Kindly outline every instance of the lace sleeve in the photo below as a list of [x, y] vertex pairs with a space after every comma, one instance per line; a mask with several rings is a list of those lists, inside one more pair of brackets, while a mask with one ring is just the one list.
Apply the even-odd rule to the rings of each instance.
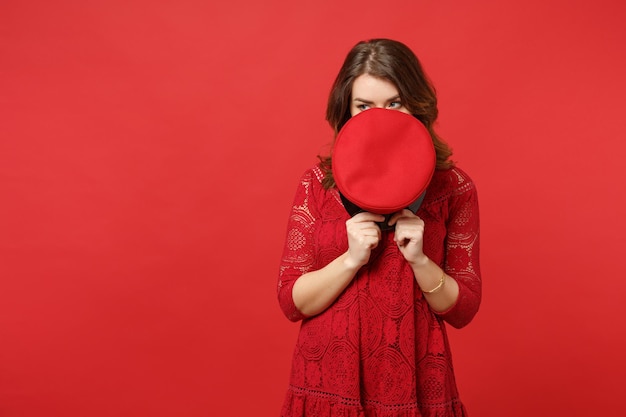
[[445, 312], [439, 314], [443, 319], [456, 328], [461, 328], [470, 322], [478, 310], [481, 301], [482, 285], [479, 261], [479, 214], [477, 192], [473, 182], [466, 177], [466, 182], [455, 192], [450, 201], [450, 209], [447, 227], [447, 235], [445, 247], [445, 272], [456, 280], [459, 285], [459, 296], [455, 305]]
[[313, 236], [317, 217], [314, 203], [313, 190], [314, 183], [317, 179], [311, 170], [304, 174], [298, 186], [288, 221], [286, 237], [279, 272], [277, 292], [280, 307], [288, 319], [295, 322], [306, 317], [296, 309], [292, 296], [292, 289], [295, 282], [301, 275], [312, 270], [314, 262], [314, 241]]

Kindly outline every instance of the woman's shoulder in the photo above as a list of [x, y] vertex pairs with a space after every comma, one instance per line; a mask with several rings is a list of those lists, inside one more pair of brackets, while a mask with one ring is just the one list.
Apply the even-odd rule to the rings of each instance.
[[446, 169], [439, 169], [435, 170], [428, 189], [428, 194], [430, 194], [432, 199], [438, 200], [460, 195], [469, 192], [473, 192], [475, 189], [475, 183], [467, 173], [457, 166]]
[[473, 180], [471, 178], [467, 173], [457, 166], [452, 167], [447, 169], [436, 169], [433, 175], [432, 181], [438, 181], [443, 183], [448, 184], [453, 187], [462, 186], [468, 184], [473, 184]]
[[319, 196], [319, 199], [326, 191], [324, 185], [325, 172], [322, 166], [318, 163], [304, 170], [299, 179], [297, 187], [301, 191], [299, 191], [311, 196]]
[[321, 184], [325, 176], [324, 171], [320, 163], [318, 163], [306, 169], [301, 176], [301, 183], [312, 183]]

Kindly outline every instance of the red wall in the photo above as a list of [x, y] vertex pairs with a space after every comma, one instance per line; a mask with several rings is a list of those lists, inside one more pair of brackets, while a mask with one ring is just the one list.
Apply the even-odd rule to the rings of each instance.
[[281, 316], [275, 298], [276, 273], [291, 201], [299, 175], [326, 149], [332, 134], [323, 119], [327, 91], [348, 49], [359, 39], [382, 36], [400, 39], [418, 52], [440, 95], [440, 133], [454, 146], [456, 160], [477, 182], [481, 199], [484, 299], [481, 311], [469, 328], [450, 331], [459, 386], [471, 416], [623, 416], [626, 285], [624, 279], [626, 180], [621, 165], [625, 149], [626, 3], [619, 1], [394, 1], [221, 1], [44, 1], [4, 0], [0, 8], [0, 417], [146, 416], [277, 416], [285, 390], [297, 327]]

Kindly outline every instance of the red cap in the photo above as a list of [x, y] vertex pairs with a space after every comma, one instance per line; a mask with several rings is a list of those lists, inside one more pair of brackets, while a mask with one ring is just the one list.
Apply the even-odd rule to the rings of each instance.
[[390, 214], [408, 207], [417, 201], [425, 191], [434, 173], [436, 156], [431, 136], [425, 126], [414, 116], [395, 110], [374, 108], [362, 112], [349, 119], [337, 135], [332, 154], [332, 171], [338, 189], [344, 198], [364, 211], [380, 214]]

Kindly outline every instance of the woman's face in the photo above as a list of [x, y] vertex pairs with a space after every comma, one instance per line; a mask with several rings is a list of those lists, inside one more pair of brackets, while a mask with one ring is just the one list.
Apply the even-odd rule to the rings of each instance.
[[374, 77], [368, 74], [362, 74], [355, 79], [353, 84], [350, 105], [350, 112], [352, 116], [371, 108], [383, 108], [397, 110], [409, 114], [411, 113], [403, 106], [396, 86], [390, 81], [380, 78]]

